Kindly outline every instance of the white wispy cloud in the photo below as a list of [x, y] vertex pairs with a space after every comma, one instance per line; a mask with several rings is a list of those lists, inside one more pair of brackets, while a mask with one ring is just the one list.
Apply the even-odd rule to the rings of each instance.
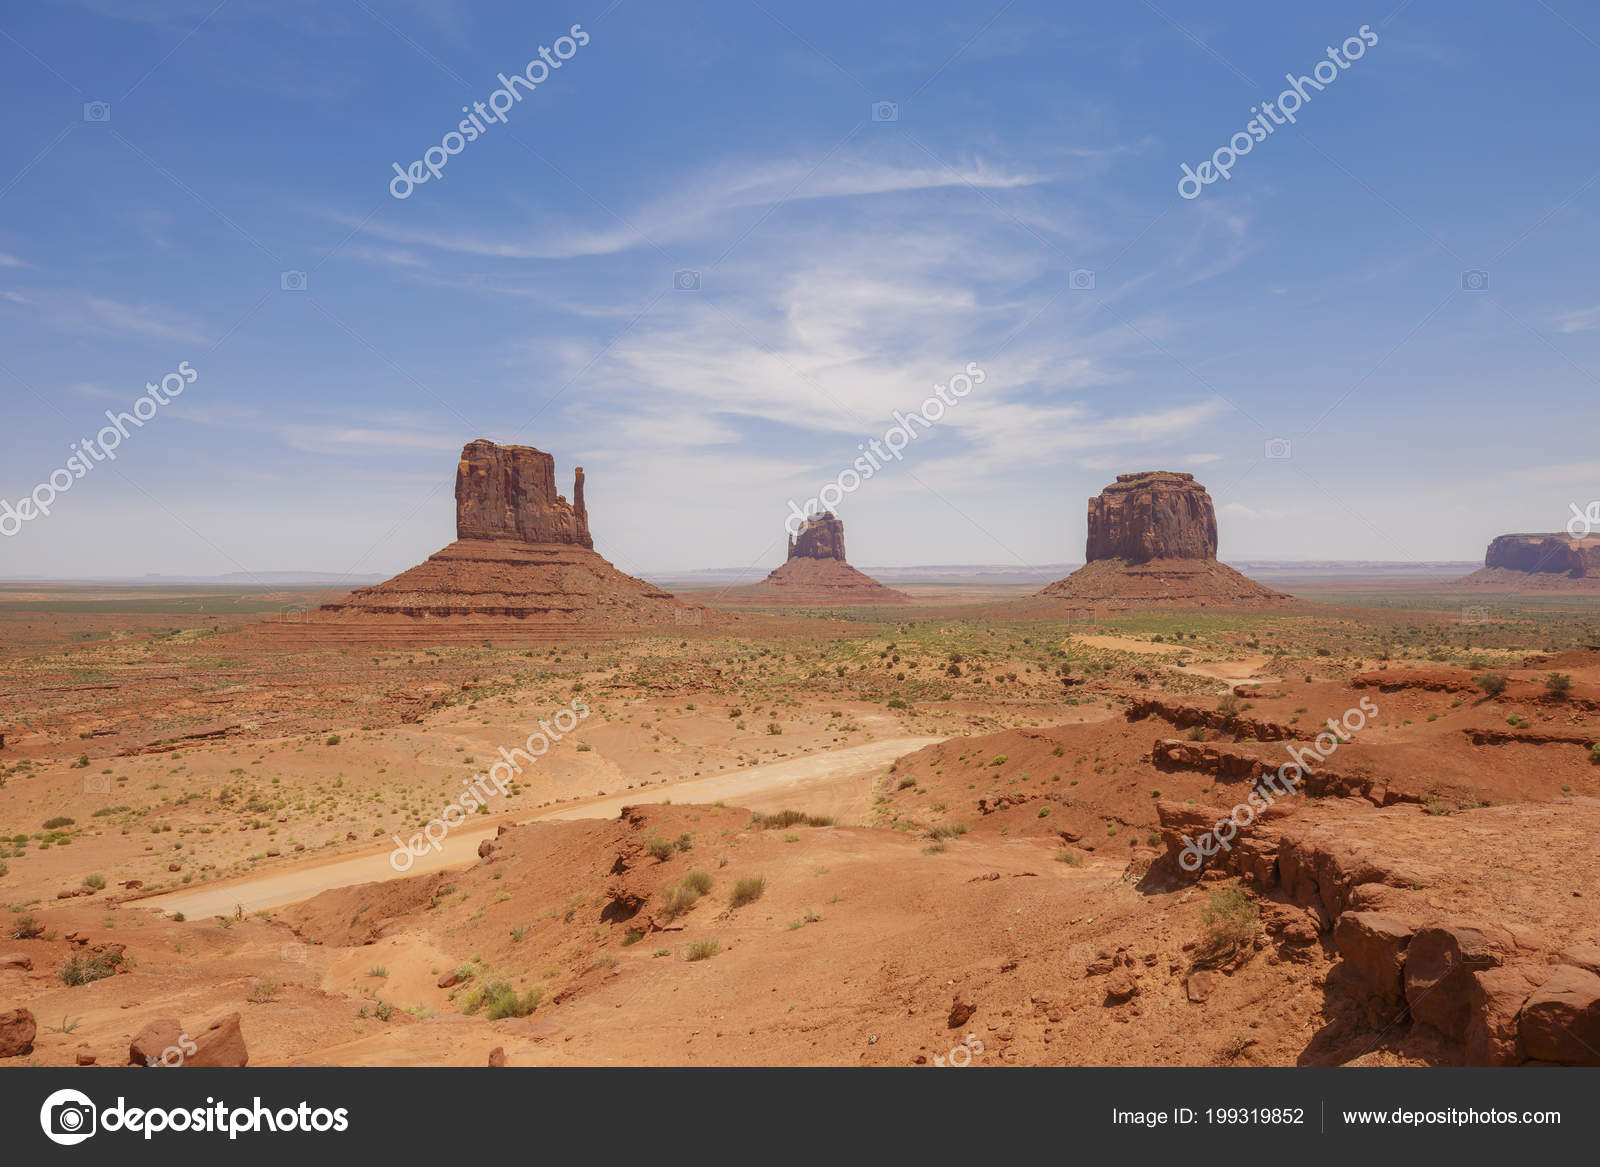
[[120, 335], [133, 335], [198, 344], [207, 343], [201, 324], [192, 317], [148, 302], [132, 305], [106, 298], [92, 296], [84, 298], [69, 315], [58, 316], [58, 322], [70, 328]]
[[1237, 502], [1231, 502], [1221, 506], [1220, 511], [1223, 515], [1248, 520], [1279, 520], [1289, 517], [1286, 512], [1265, 508], [1253, 508]]
[[1557, 316], [1554, 325], [1555, 331], [1563, 333], [1579, 333], [1592, 331], [1600, 327], [1600, 306], [1568, 311]]
[[287, 444], [297, 449], [320, 454], [408, 454], [418, 452], [458, 451], [462, 444], [457, 436], [436, 431], [329, 425], [309, 425], [295, 424], [279, 427], [277, 432]]
[[407, 268], [426, 268], [431, 266], [428, 260], [412, 251], [401, 248], [385, 248], [362, 245], [353, 245], [343, 248], [339, 254], [363, 261]]
[[363, 220], [337, 212], [328, 218], [390, 242], [472, 256], [516, 260], [571, 258], [612, 254], [648, 244], [680, 241], [717, 228], [725, 231], [730, 213], [781, 204], [860, 197], [961, 186], [983, 190], [1007, 190], [1044, 181], [1039, 175], [1002, 169], [979, 160], [949, 165], [895, 165], [871, 157], [825, 157], [821, 163], [786, 161], [712, 167], [673, 191], [594, 228], [571, 222], [554, 224], [541, 214], [538, 225], [518, 231], [415, 227], [398, 215], [389, 221]]

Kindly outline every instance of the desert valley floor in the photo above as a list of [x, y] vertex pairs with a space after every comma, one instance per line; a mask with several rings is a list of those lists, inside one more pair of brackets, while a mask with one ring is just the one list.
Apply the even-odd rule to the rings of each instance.
[[[261, 589], [8, 586], [1, 594], [0, 1007], [38, 1018], [31, 1052], [0, 1064], [128, 1064], [177, 1047], [202, 1064], [299, 1065], [1020, 1065], [1595, 1064], [1599, 1059], [1600, 605], [1582, 594], [1504, 595], [1340, 580], [1264, 611], [1081, 612], [1021, 588], [912, 585], [909, 604], [833, 609], [718, 608], [714, 591], [677, 593], [694, 606], [659, 625], [594, 635], [509, 630], [475, 643], [355, 642], [339, 629], [261, 617], [333, 597]], [[1193, 877], [1180, 854], [1284, 762], [1365, 701], [1378, 711]], [[390, 857], [464, 788], [562, 710], [589, 712], [470, 818], [398, 873]]]

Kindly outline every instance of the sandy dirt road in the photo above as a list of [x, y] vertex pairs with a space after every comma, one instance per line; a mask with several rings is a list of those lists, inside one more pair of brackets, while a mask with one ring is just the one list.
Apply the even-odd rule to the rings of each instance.
[[480, 842], [494, 837], [501, 822], [563, 821], [614, 817], [624, 806], [664, 802], [711, 803], [719, 800], [765, 811], [792, 808], [820, 814], [847, 814], [870, 803], [870, 780], [877, 771], [903, 755], [944, 739], [920, 736], [894, 738], [681, 781], [621, 795], [589, 799], [557, 809], [452, 831], [437, 852], [430, 851], [402, 872], [391, 863], [392, 841], [385, 851], [321, 862], [311, 862], [245, 879], [177, 891], [138, 901], [136, 906], [195, 917], [230, 914], [239, 908], [248, 913], [302, 901], [328, 889], [462, 867], [475, 863]]

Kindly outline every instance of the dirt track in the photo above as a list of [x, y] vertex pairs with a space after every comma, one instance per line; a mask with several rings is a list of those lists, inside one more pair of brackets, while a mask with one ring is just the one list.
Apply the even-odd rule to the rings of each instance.
[[723, 800], [765, 811], [794, 806], [812, 813], [832, 813], [864, 802], [871, 772], [903, 755], [943, 739], [933, 737], [899, 737], [658, 786], [628, 795], [589, 799], [570, 806], [514, 820], [497, 820], [486, 826], [454, 831], [441, 842], [441, 849], [417, 860], [403, 873], [396, 870], [389, 860], [393, 849], [324, 863], [311, 863], [245, 880], [184, 890], [139, 901], [138, 906], [187, 916], [228, 915], [238, 908], [247, 913], [300, 901], [334, 888], [465, 866], [476, 861], [479, 843], [495, 836], [502, 821], [570, 820], [614, 817], [625, 806], [670, 801], [708, 803]]

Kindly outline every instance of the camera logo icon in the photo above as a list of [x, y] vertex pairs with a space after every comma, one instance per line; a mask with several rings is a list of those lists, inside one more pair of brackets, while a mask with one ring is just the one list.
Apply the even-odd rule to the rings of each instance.
[[674, 273], [673, 283], [676, 290], [699, 290], [701, 286], [701, 274], [694, 270], [681, 270]]
[[1093, 270], [1085, 269], [1073, 269], [1069, 274], [1069, 286], [1071, 290], [1076, 291], [1094, 290], [1096, 286], [1096, 274]]
[[295, 270], [281, 272], [280, 281], [281, 291], [303, 291], [307, 289], [307, 272]]
[[280, 951], [280, 960], [289, 963], [307, 963], [307, 950], [304, 944], [296, 942], [281, 944]]
[[674, 611], [674, 621], [680, 625], [693, 625], [697, 626], [703, 624], [703, 613], [698, 609], [687, 609], [679, 608]]
[[1481, 625], [1487, 623], [1490, 618], [1489, 609], [1483, 606], [1470, 605], [1462, 607], [1460, 622], [1464, 625]]
[[1290, 440], [1282, 438], [1268, 438], [1264, 444], [1264, 457], [1269, 460], [1289, 460], [1292, 455], [1292, 448]]
[[1462, 289], [1469, 291], [1486, 291], [1489, 286], [1489, 272], [1479, 269], [1472, 269], [1462, 272]]
[[109, 103], [101, 101], [92, 101], [84, 104], [83, 109], [83, 121], [91, 123], [102, 123], [111, 121], [111, 107]]
[[898, 121], [900, 107], [896, 102], [880, 101], [872, 104], [871, 109], [871, 117], [874, 122], [893, 122]]
[[109, 794], [111, 786], [110, 776], [102, 774], [84, 777], [84, 793], [89, 794]]
[[1576, 503], [1568, 503], [1573, 516], [1567, 521], [1566, 528], [1568, 534], [1575, 538], [1585, 538], [1591, 534], [1596, 527], [1600, 527], [1600, 501], [1591, 501], [1585, 509], [1580, 509]]
[[93, 1136], [97, 1129], [97, 1107], [87, 1096], [75, 1089], [60, 1089], [49, 1095], [41, 1107], [40, 1120], [43, 1131], [51, 1141], [60, 1145], [75, 1145]]

